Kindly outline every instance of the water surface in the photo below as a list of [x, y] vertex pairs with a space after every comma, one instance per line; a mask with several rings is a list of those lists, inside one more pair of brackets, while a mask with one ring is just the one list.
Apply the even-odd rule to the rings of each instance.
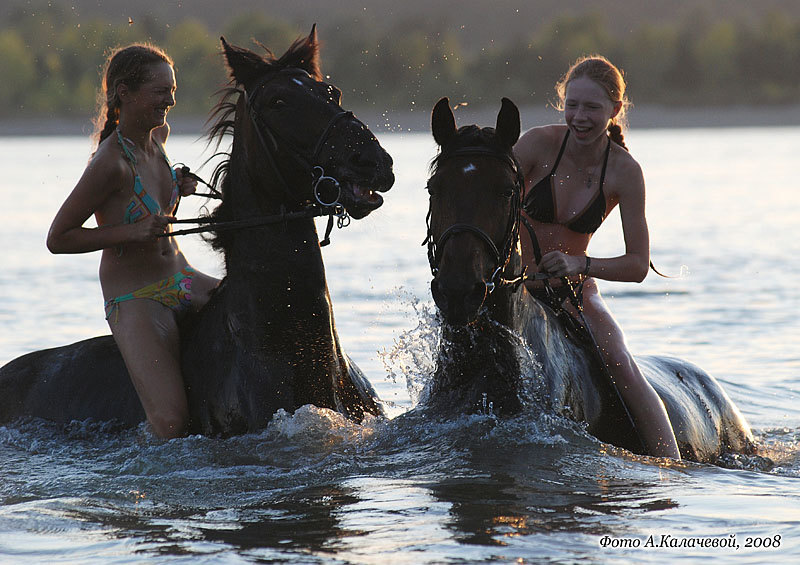
[[[427, 134], [384, 134], [379, 138], [395, 159], [397, 182], [380, 211], [333, 234], [333, 244], [323, 251], [339, 334], [348, 353], [368, 375], [393, 418], [355, 425], [332, 413], [307, 407], [292, 415], [282, 413], [264, 432], [225, 440], [197, 437], [160, 443], [143, 428], [128, 431], [94, 423], [76, 423], [65, 428], [38, 421], [0, 428], [0, 563], [135, 563], [157, 558], [164, 562], [440, 563], [493, 562], [607, 563], [693, 561], [709, 557], [744, 563], [795, 563], [800, 552], [800, 481], [798, 387], [800, 383], [800, 300], [795, 283], [800, 275], [796, 159], [800, 128], [632, 130], [627, 143], [645, 170], [653, 260], [663, 272], [684, 276], [666, 280], [651, 274], [643, 284], [603, 283], [601, 287], [636, 353], [668, 353], [695, 362], [717, 377], [750, 422], [763, 448], [777, 463], [770, 471], [689, 464], [671, 465], [604, 446], [575, 425], [542, 412], [504, 421], [480, 413], [445, 422], [408, 413], [432, 365], [438, 327], [428, 289], [430, 277], [424, 247], [427, 166], [436, 149]], [[90, 148], [87, 139], [67, 137], [0, 138], [5, 203], [0, 224], [0, 364], [27, 352], [106, 333], [97, 273], [99, 254], [52, 256], [43, 246], [49, 222], [83, 170]], [[188, 258], [200, 269], [221, 276], [221, 259], [196, 235], [181, 241]], [[589, 249], [593, 257], [623, 253], [617, 213], [598, 232]], [[198, 167], [205, 157], [203, 142], [173, 135], [168, 148], [173, 159]], [[195, 216], [202, 201], [184, 200], [180, 216]], [[732, 540], [738, 547], [702, 548], [702, 540]]]

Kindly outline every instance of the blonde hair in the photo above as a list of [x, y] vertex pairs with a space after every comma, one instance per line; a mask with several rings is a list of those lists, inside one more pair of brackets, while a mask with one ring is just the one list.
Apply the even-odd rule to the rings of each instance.
[[623, 72], [603, 56], [594, 54], [581, 57], [573, 63], [567, 72], [558, 82], [555, 87], [559, 98], [558, 109], [563, 112], [567, 87], [572, 80], [582, 77], [588, 78], [600, 85], [605, 91], [610, 101], [615, 104], [621, 102], [620, 112], [611, 121], [608, 128], [611, 139], [627, 150], [624, 141], [623, 129], [627, 127], [627, 111], [631, 104], [626, 95], [626, 85]]

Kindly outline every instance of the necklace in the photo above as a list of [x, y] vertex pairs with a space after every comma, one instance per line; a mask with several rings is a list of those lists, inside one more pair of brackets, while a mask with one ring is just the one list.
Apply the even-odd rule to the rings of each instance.
[[570, 157], [576, 167], [577, 172], [582, 175], [586, 175], [585, 185], [587, 190], [591, 188], [593, 184], [596, 170], [601, 161], [597, 161], [590, 167], [581, 167], [577, 165], [577, 161], [570, 150]]
[[[594, 180], [594, 174], [597, 167], [598, 163], [595, 164], [587, 174], [586, 172], [586, 188], [590, 190]], [[580, 167], [576, 167], [578, 172], [581, 174], [584, 174], [585, 169]]]

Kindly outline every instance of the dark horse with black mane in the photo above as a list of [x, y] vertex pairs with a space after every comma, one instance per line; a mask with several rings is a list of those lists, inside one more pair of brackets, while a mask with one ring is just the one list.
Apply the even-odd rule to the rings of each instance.
[[[428, 184], [430, 199], [427, 240], [429, 260], [433, 274], [432, 295], [444, 320], [438, 365], [428, 389], [425, 404], [437, 413], [474, 412], [489, 406], [499, 416], [520, 413], [530, 395], [523, 377], [523, 343], [542, 365], [537, 378], [542, 378], [545, 397], [554, 411], [586, 425], [589, 433], [606, 442], [643, 454], [643, 445], [609, 375], [605, 373], [589, 340], [563, 316], [533, 297], [526, 288], [519, 239], [523, 179], [512, 149], [520, 134], [519, 110], [509, 99], [503, 99], [495, 128], [480, 128], [473, 125], [457, 128], [446, 97], [435, 106], [432, 116], [433, 136], [440, 147]], [[636, 362], [664, 402], [683, 458], [711, 463], [724, 453], [754, 453], [754, 442], [748, 424], [716, 380], [696, 366], [679, 359], [660, 356], [638, 356]]]
[[[386, 191], [393, 185], [392, 160], [365, 125], [340, 107], [340, 90], [322, 81], [318, 63], [318, 43], [314, 27], [308, 37], [296, 41], [282, 57], [263, 56], [222, 42], [232, 81], [211, 117], [217, 117], [208, 136], [218, 144], [224, 135], [233, 135], [230, 157], [215, 170], [213, 185], [221, 186], [222, 202], [211, 219], [215, 246], [224, 250], [227, 276], [204, 309], [182, 325], [182, 366], [189, 403], [192, 432], [225, 436], [262, 429], [279, 409], [290, 411], [307, 404], [336, 410], [355, 420], [382, 410], [370, 383], [342, 350], [336, 332], [314, 216], [335, 213], [341, 221], [366, 216], [384, 202], [377, 191]], [[0, 423], [36, 416], [58, 422], [91, 419], [137, 425], [145, 416], [112, 337], [103, 336], [63, 347], [31, 353], [0, 368]]]

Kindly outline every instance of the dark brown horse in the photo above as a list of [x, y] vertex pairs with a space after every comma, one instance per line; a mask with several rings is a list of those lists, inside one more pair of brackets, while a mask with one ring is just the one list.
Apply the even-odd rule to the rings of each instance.
[[[365, 125], [340, 106], [340, 91], [321, 80], [315, 28], [309, 36], [295, 42], [280, 59], [222, 43], [233, 82], [215, 111], [216, 121], [209, 130], [212, 141], [231, 134], [232, 148], [228, 159], [215, 171], [215, 185], [221, 187], [222, 202], [213, 216], [214, 243], [224, 252], [227, 275], [203, 311], [182, 325], [182, 366], [189, 400], [192, 432], [205, 434], [228, 435], [262, 429], [278, 409], [292, 411], [306, 403], [337, 410], [356, 420], [382, 410], [370, 383], [342, 350], [336, 332], [314, 216], [334, 212], [340, 222], [365, 216], [384, 202], [378, 192], [387, 190], [393, 185], [392, 160]], [[14, 360], [0, 370], [0, 423], [24, 417], [39, 417], [60, 422], [89, 419], [116, 420], [132, 426], [144, 420], [144, 414], [111, 335], [55, 349], [35, 352]]]
[[[531, 296], [525, 286], [519, 237], [523, 180], [512, 150], [520, 134], [519, 112], [512, 102], [504, 98], [495, 128], [480, 128], [474, 125], [457, 128], [446, 98], [441, 100], [432, 111], [432, 131], [441, 151], [434, 161], [428, 185], [430, 196], [428, 241], [430, 265], [433, 273], [432, 294], [444, 320], [441, 350], [425, 403], [439, 413], [474, 412], [489, 405], [498, 416], [513, 414], [534, 405], [531, 379], [541, 381], [544, 397], [554, 411], [586, 425], [589, 432], [603, 441], [640, 453], [644, 452], [632, 422], [610, 379], [603, 371], [595, 351], [577, 326], [565, 323], [567, 318]], [[639, 367], [665, 403], [683, 458], [710, 463], [726, 452], [754, 453], [754, 443], [748, 424], [715, 379], [697, 367], [679, 359], [657, 356], [636, 357]], [[532, 351], [541, 366], [536, 375], [525, 375], [523, 348]]]

